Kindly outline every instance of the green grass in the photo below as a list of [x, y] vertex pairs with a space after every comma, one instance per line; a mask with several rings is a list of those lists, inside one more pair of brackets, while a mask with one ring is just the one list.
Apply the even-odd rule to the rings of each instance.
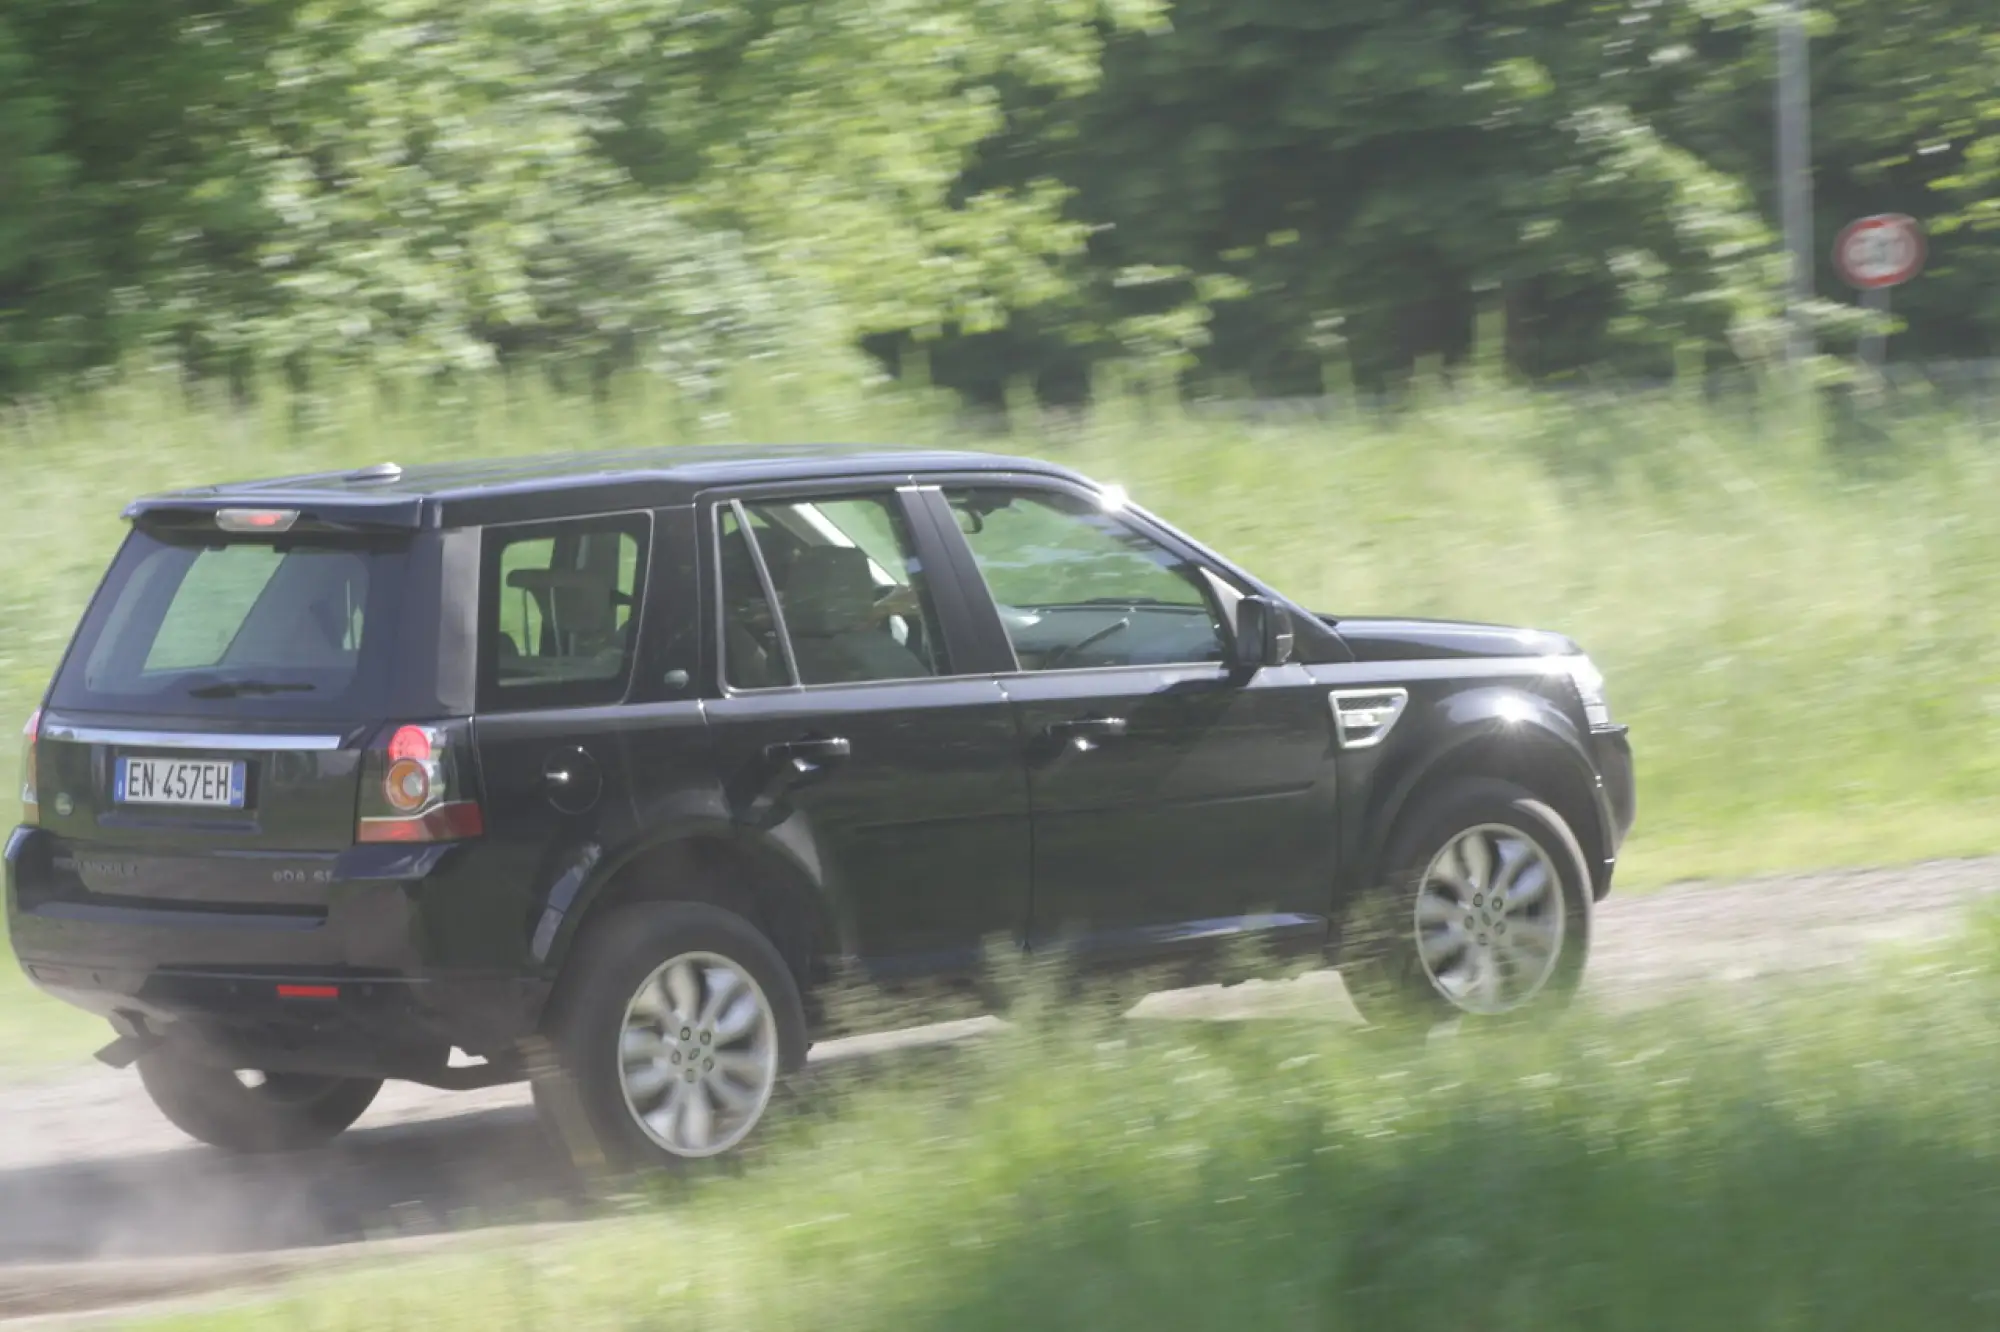
[[0, 961], [0, 1082], [54, 1074], [66, 1066], [73, 1066], [112, 1039], [110, 1029], [101, 1021], [78, 1010], [49, 1000], [31, 987], [10, 954]]
[[[1639, 764], [1640, 824], [1621, 871], [1621, 892], [1679, 879], [2000, 851], [2000, 643], [2000, 458], [1970, 412], [1907, 410], [1866, 457], [1835, 457], [1769, 402], [1716, 407], [1664, 394], [1585, 402], [1488, 389], [1395, 412], [1252, 423], [1239, 416], [1119, 401], [1084, 421], [978, 436], [917, 397], [744, 374], [733, 413], [707, 412], [639, 379], [591, 403], [477, 379], [446, 400], [395, 398], [351, 387], [305, 402], [270, 397], [246, 413], [186, 398], [166, 382], [137, 380], [0, 421], [0, 477], [13, 527], [0, 556], [0, 716], [26, 716], [119, 533], [118, 509], [130, 495], [163, 486], [364, 462], [724, 440], [836, 439], [994, 445], [1058, 458], [1125, 485], [1135, 498], [1325, 611], [1471, 616], [1557, 629], [1574, 635], [1606, 668], [1614, 711], [1631, 724]], [[12, 977], [0, 981], [0, 1052], [67, 1047], [77, 1029], [46, 1007], [20, 1005]]]
[[1805, 981], [1616, 1018], [1582, 1016], [1535, 1035], [1483, 1034], [1404, 1053], [1367, 1047], [1325, 1025], [1128, 1023], [1118, 1032], [1029, 1019], [941, 1067], [829, 1091], [818, 1115], [793, 1120], [741, 1179], [702, 1178], [576, 1240], [297, 1287], [239, 1309], [143, 1323], [148, 1329], [479, 1329], [966, 1332], [1346, 1328], [1556, 1332], [1561, 1329], [1861, 1332], [2000, 1325], [2000, 1122], [1990, 1102], [2000, 1051], [2000, 917], [1988, 917], [1982, 937], [1842, 980]]

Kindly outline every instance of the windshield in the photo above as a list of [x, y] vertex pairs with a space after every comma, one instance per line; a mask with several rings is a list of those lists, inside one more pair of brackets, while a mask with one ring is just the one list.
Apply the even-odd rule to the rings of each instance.
[[219, 716], [312, 719], [363, 718], [385, 694], [384, 672], [402, 563], [397, 546], [326, 537], [169, 539], [136, 530], [120, 552], [77, 637], [50, 699], [56, 708], [191, 717]]

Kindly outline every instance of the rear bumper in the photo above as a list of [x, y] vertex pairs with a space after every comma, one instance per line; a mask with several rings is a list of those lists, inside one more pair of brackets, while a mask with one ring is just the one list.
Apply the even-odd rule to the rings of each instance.
[[443, 1064], [452, 1047], [493, 1060], [507, 1059], [536, 1027], [549, 988], [543, 980], [497, 968], [439, 965], [423, 902], [426, 893], [453, 891], [427, 881], [430, 867], [398, 848], [364, 848], [382, 859], [381, 875], [337, 876], [315, 906], [238, 905], [127, 897], [86, 890], [61, 863], [68, 849], [44, 829], [18, 828], [5, 850], [7, 920], [12, 948], [31, 982], [53, 997], [106, 1018], [121, 1035], [189, 1042], [248, 1067], [406, 1077]]
[[29, 979], [50, 996], [106, 1018], [118, 1035], [191, 1047], [204, 1057], [238, 1067], [434, 1081], [455, 1047], [511, 1076], [519, 1062], [521, 1040], [531, 1032], [545, 995], [536, 984], [515, 979], [385, 977], [339, 973], [313, 975], [121, 970], [81, 967], [21, 958]]

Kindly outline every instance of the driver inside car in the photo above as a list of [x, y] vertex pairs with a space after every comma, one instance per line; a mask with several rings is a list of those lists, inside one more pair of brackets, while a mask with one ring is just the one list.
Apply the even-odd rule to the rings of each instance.
[[884, 620], [899, 611], [890, 602], [906, 604], [914, 612], [917, 599], [914, 589], [900, 589], [879, 601], [866, 553], [854, 547], [821, 546], [801, 548], [794, 558], [787, 582], [783, 611], [803, 684], [918, 678], [935, 674], [927, 662], [884, 630]]

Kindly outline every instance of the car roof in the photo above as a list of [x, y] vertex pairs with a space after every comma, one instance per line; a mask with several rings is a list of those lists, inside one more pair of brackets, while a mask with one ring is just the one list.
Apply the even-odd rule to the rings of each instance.
[[276, 477], [191, 488], [142, 497], [126, 508], [128, 519], [235, 506], [297, 508], [334, 523], [393, 527], [452, 526], [624, 508], [650, 508], [685, 503], [706, 489], [777, 482], [858, 479], [897, 479], [939, 473], [1033, 473], [1089, 484], [1075, 471], [1044, 461], [996, 453], [874, 445], [799, 444], [660, 447], [622, 451], [458, 460], [401, 466], [389, 462], [352, 470]]

